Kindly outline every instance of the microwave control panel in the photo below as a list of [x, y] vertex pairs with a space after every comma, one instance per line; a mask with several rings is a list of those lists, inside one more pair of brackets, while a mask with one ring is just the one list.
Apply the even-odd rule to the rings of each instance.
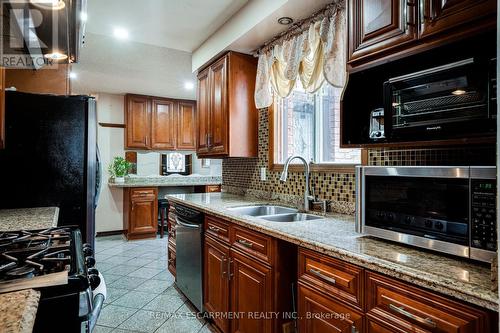
[[472, 179], [471, 182], [472, 189], [471, 208], [471, 247], [492, 251], [497, 251], [497, 234], [496, 211], [496, 181], [491, 179]]

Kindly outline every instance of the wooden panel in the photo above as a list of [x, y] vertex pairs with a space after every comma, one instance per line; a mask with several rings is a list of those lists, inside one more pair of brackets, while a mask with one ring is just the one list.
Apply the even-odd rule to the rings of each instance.
[[[420, 18], [420, 37], [423, 38], [448, 31], [455, 33], [459, 32], [459, 26], [470, 24], [477, 21], [479, 25], [488, 24], [494, 24], [497, 4], [495, 0], [420, 0], [422, 7]], [[466, 27], [461, 29], [468, 29]]]
[[466, 333], [491, 332], [488, 321], [489, 313], [445, 298], [437, 295], [378, 274], [366, 272], [367, 287], [367, 315], [370, 319], [391, 325], [395, 332], [443, 332]]
[[243, 252], [249, 254], [252, 258], [259, 259], [267, 263], [271, 264], [273, 261], [273, 256], [274, 254], [272, 250], [273, 238], [269, 236], [237, 226], [233, 226], [231, 229], [231, 243], [233, 247], [238, 249]]
[[229, 228], [230, 228], [228, 223], [222, 220], [208, 216], [206, 216], [205, 219], [205, 226], [204, 224], [206, 234], [207, 234], [225, 243], [229, 244], [230, 241], [229, 236], [230, 235]]
[[176, 276], [176, 251], [174, 246], [170, 243], [168, 243], [167, 250], [168, 258], [168, 262], [167, 267], [168, 269], [175, 278]]
[[237, 251], [231, 249], [231, 264], [230, 273], [232, 276], [230, 281], [231, 295], [231, 303], [230, 310], [234, 313], [240, 313], [242, 316], [231, 321], [231, 332], [240, 333], [271, 333], [273, 325], [273, 319], [268, 319], [252, 316], [252, 314], [260, 314], [264, 315], [273, 311], [272, 307], [273, 301], [272, 278], [272, 270], [268, 267], [248, 258]]
[[125, 111], [126, 129], [125, 133], [126, 147], [131, 148], [147, 149], [149, 145], [150, 125], [151, 121], [150, 114], [150, 102], [147, 97], [143, 96], [130, 95], [126, 95], [125, 100]]
[[227, 56], [222, 58], [212, 65], [210, 68], [212, 74], [210, 89], [211, 87], [211, 104], [210, 121], [209, 144], [211, 154], [228, 154], [228, 144], [229, 146], [228, 137], [229, 125], [227, 105]]
[[177, 135], [177, 149], [184, 150], [196, 150], [196, 102], [184, 102], [182, 101], [178, 103]]
[[414, 41], [417, 37], [415, 20], [416, 18], [416, 4], [417, 0], [408, 1], [404, 0], [349, 0], [349, 62], [368, 56], [387, 51], [401, 45]]
[[3, 149], [5, 146], [5, 85], [4, 87], [5, 81], [5, 69], [1, 67], [0, 68], [0, 149]]
[[131, 196], [132, 198], [136, 197], [153, 196], [155, 195], [156, 191], [156, 189], [154, 188], [135, 188], [131, 189]]
[[383, 322], [378, 322], [368, 317], [366, 321], [367, 333], [393, 333], [398, 332], [400, 331], [392, 329], [387, 323]]
[[63, 95], [71, 94], [69, 75], [71, 69], [71, 65], [65, 64], [60, 64], [53, 67], [47, 67], [39, 70], [17, 69], [6, 69], [5, 77], [6, 87], [16, 87], [17, 91], [32, 93], [54, 94]]
[[214, 240], [210, 237], [206, 235], [204, 249], [204, 288], [203, 292], [204, 306], [206, 311], [214, 314], [214, 322], [223, 333], [229, 332], [229, 321], [227, 317], [221, 316], [216, 316], [216, 314], [221, 314], [228, 313], [229, 309], [229, 292], [230, 290], [228, 277], [229, 247], [221, 244]]
[[298, 290], [298, 315], [299, 331], [302, 333], [344, 333], [363, 332], [363, 317], [362, 313], [352, 310], [341, 303], [336, 302], [332, 299], [326, 297], [324, 293], [311, 288], [299, 283]]
[[209, 124], [210, 114], [210, 79], [209, 75], [210, 71], [210, 68], [208, 68], [198, 74], [197, 106], [198, 110], [197, 111], [197, 154], [207, 154], [209, 150], [208, 143], [208, 136], [210, 132]]
[[157, 230], [157, 218], [158, 214], [157, 201], [157, 188], [133, 188], [133, 189], [124, 189], [124, 228], [126, 231], [126, 237], [129, 239], [143, 238], [150, 237], [155, 237]]
[[153, 99], [151, 102], [151, 149], [174, 150], [176, 147], [177, 129], [176, 122], [177, 104], [173, 100], [163, 99]]
[[312, 286], [336, 298], [361, 311], [364, 311], [363, 286], [363, 269], [340, 260], [319, 254], [313, 251], [300, 248], [299, 251], [299, 280]]

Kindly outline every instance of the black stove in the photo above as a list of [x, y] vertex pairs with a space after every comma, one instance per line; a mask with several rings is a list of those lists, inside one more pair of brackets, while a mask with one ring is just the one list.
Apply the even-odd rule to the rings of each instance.
[[37, 288], [42, 293], [35, 323], [34, 332], [49, 332], [54, 330], [54, 323], [68, 332], [91, 332], [94, 326], [106, 295], [106, 288], [102, 276], [94, 266], [93, 250], [90, 245], [82, 243], [82, 237], [78, 227], [67, 226], [31, 231], [0, 232], [0, 284], [19, 279], [29, 279], [44, 275], [68, 271], [68, 284]]

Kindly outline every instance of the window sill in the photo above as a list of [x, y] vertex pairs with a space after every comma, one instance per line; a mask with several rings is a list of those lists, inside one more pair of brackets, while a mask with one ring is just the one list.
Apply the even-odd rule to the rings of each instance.
[[[310, 166], [310, 172], [321, 172], [338, 173], [342, 173], [355, 174], [355, 167], [362, 164], [354, 164], [320, 163], [317, 164], [313, 162]], [[292, 164], [288, 167], [290, 172], [304, 172], [304, 164]], [[269, 166], [269, 170], [276, 172], [282, 172], [284, 168], [284, 164], [273, 164]]]

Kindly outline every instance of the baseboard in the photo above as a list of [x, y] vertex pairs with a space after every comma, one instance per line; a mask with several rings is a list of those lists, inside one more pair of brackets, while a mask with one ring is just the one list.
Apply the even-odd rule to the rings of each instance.
[[115, 230], [111, 231], [107, 231], [99, 232], [96, 233], [96, 237], [102, 237], [107, 236], [120, 235], [125, 233], [125, 230]]

